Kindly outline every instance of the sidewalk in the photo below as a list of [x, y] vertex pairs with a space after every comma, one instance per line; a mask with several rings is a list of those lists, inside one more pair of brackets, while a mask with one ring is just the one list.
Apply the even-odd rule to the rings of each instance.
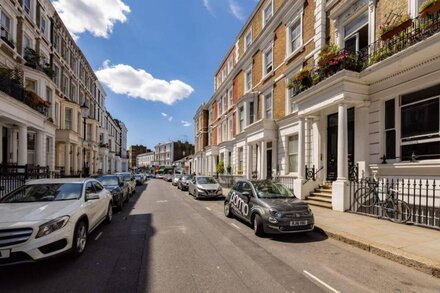
[[[346, 243], [399, 263], [440, 278], [440, 231], [411, 225], [396, 224], [387, 220], [349, 213], [339, 212], [324, 208], [311, 206], [315, 217], [315, 226], [320, 229], [329, 237]], [[223, 189], [225, 196], [230, 190], [225, 188]]]
[[434, 276], [440, 278], [440, 231], [409, 225], [398, 224], [382, 219], [348, 213], [339, 212], [328, 209], [317, 207], [311, 207], [315, 216], [315, 223], [316, 227], [321, 229], [330, 237], [402, 264], [416, 269]]

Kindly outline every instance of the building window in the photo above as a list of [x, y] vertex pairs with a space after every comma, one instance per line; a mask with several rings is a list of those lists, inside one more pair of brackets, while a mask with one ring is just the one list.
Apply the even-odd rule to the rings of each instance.
[[245, 77], [245, 92], [249, 92], [252, 88], [252, 66], [251, 66], [246, 70]]
[[294, 173], [298, 172], [298, 136], [297, 134], [288, 137], [288, 148], [287, 146], [288, 152], [288, 173]]
[[31, 37], [28, 37], [25, 33], [23, 36], [23, 48], [22, 55], [25, 56], [26, 50], [28, 48], [32, 49], [33, 48], [32, 46], [32, 42], [30, 38]]
[[239, 147], [241, 148], [238, 148], [238, 163], [237, 174], [241, 175], [242, 173], [243, 175], [243, 170], [244, 152], [243, 147]]
[[242, 132], [244, 129], [244, 109], [245, 108], [241, 107], [239, 109], [239, 116], [238, 114], [239, 122], [239, 127], [238, 132]]
[[265, 118], [268, 119], [272, 119], [272, 92], [268, 92], [264, 97], [265, 114]]
[[2, 10], [0, 15], [1, 19], [0, 21], [1, 25], [1, 38], [4, 39], [11, 41], [12, 39], [12, 33], [11, 18], [3, 11]]
[[59, 47], [60, 43], [59, 35], [55, 33], [53, 35], [53, 43], [52, 43], [54, 48], [58, 51], [59, 51]]
[[222, 127], [223, 132], [222, 135], [223, 141], [226, 141], [228, 138], [227, 123], [225, 122], [223, 122]]
[[23, 6], [26, 13], [30, 16], [32, 16], [31, 4], [31, 0], [24, 0], [23, 2]]
[[32, 92], [37, 93], [37, 81], [35, 80], [31, 80], [33, 79], [26, 78], [25, 81], [25, 88], [27, 91], [31, 91]]
[[229, 118], [228, 123], [228, 135], [229, 133], [228, 138], [230, 140], [232, 140], [233, 136], [233, 122], [232, 118], [233, 117]]
[[222, 142], [222, 132], [221, 125], [218, 125], [217, 128], [217, 144], [218, 144]]
[[251, 46], [252, 42], [252, 29], [250, 29], [246, 34], [244, 38], [244, 49], [245, 51]]
[[263, 59], [263, 76], [265, 76], [272, 72], [273, 68], [273, 48], [271, 43], [265, 51], [264, 50]]
[[227, 64], [227, 68], [228, 74], [232, 71], [233, 67], [233, 62], [232, 57], [230, 57]]
[[395, 159], [396, 155], [396, 141], [395, 118], [395, 99], [392, 99], [385, 102], [385, 139], [386, 149], [385, 154], [387, 159]]
[[41, 16], [40, 19], [40, 30], [42, 34], [46, 37], [47, 37], [48, 30], [47, 29], [47, 21], [45, 17], [43, 16]]
[[222, 113], [222, 108], [223, 110], [222, 103], [222, 99], [221, 97], [218, 101], [217, 106], [218, 106], [217, 113], [218, 111], [218, 115], [219, 117]]
[[352, 52], [356, 52], [363, 48], [367, 47], [369, 42], [368, 41], [368, 10], [361, 15], [344, 26], [344, 48]]
[[226, 112], [226, 111], [228, 107], [227, 102], [227, 98], [226, 93], [222, 98], [222, 103], [223, 107], [222, 109], [222, 113]]
[[63, 77], [63, 93], [67, 96], [68, 96], [69, 90], [69, 79], [65, 74]]
[[297, 51], [302, 45], [302, 19], [300, 15], [298, 15], [292, 22], [288, 27], [288, 32], [287, 36], [288, 48], [287, 47], [288, 54], [291, 54]]
[[70, 130], [72, 130], [72, 109], [70, 108], [66, 108], [65, 111], [65, 129]]
[[270, 0], [268, 4], [266, 6], [263, 11], [263, 28], [267, 24], [273, 15], [273, 5], [272, 0]]
[[228, 104], [229, 108], [232, 107], [233, 103], [233, 91], [231, 86], [228, 90], [227, 94], [228, 96]]
[[400, 100], [401, 122], [401, 154], [402, 160], [411, 160], [414, 154], [416, 160], [433, 159], [440, 158], [440, 138], [439, 134], [440, 130], [439, 122], [440, 90], [440, 84], [420, 91], [402, 96]]

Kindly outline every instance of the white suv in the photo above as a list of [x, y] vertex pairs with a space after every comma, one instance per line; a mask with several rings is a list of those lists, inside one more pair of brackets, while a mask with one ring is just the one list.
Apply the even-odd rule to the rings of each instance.
[[112, 222], [112, 194], [107, 190], [96, 179], [43, 179], [28, 182], [23, 186], [10, 193], [0, 200], [0, 265], [6, 265], [39, 260], [62, 253], [69, 252], [76, 257], [81, 255], [85, 250], [88, 236], [102, 221]]

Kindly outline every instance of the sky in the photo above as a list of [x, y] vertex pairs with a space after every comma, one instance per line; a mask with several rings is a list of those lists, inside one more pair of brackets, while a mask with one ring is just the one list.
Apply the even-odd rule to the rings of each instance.
[[157, 143], [172, 140], [183, 140], [194, 141], [193, 117], [198, 107], [212, 96], [214, 75], [220, 63], [232, 45], [246, 20], [259, 1], [257, 0], [51, 0], [69, 30], [88, 60], [107, 92], [106, 107], [113, 117], [121, 120], [128, 126], [128, 145], [142, 144], [152, 149]]

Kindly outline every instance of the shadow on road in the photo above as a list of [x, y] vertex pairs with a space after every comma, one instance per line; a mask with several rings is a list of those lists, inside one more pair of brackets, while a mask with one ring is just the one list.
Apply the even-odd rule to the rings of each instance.
[[115, 215], [111, 224], [107, 225], [100, 225], [94, 232], [89, 235], [87, 249], [79, 259], [72, 259], [66, 255], [39, 262], [5, 267], [0, 267], [0, 292], [7, 292], [125, 292], [147, 292], [148, 290], [151, 251], [150, 247], [152, 238], [155, 233], [152, 214], [143, 212], [142, 203], [138, 204], [143, 191], [147, 188], [147, 184], [137, 187], [136, 193], [124, 206], [123, 210]]

